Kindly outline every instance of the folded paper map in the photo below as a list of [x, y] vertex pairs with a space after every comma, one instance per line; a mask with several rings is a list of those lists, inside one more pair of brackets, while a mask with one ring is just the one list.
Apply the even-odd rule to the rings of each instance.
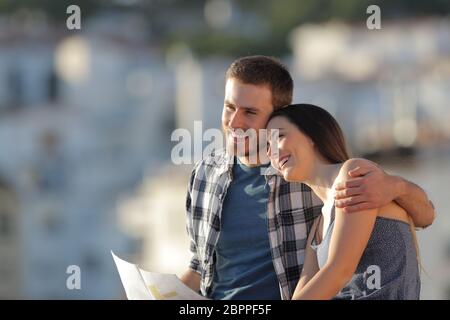
[[175, 274], [165, 274], [150, 272], [141, 269], [136, 265], [123, 260], [118, 257], [111, 251], [114, 260], [116, 265], [128, 299], [131, 300], [209, 300], [187, 287]]

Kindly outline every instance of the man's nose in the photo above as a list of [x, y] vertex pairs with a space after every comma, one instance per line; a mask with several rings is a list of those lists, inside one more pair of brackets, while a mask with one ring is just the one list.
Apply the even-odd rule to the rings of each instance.
[[236, 110], [231, 116], [229, 123], [229, 127], [234, 128], [242, 128], [243, 121], [241, 112], [238, 110]]

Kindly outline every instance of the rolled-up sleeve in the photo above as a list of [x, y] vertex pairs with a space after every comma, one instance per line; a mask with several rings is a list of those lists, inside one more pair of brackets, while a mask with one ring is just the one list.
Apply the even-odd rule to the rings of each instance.
[[186, 229], [190, 239], [190, 250], [192, 254], [189, 265], [189, 268], [197, 273], [201, 273], [201, 269], [199, 261], [198, 256], [197, 248], [195, 240], [196, 239], [193, 228], [194, 220], [193, 222], [192, 207], [192, 199], [191, 195], [192, 193], [195, 176], [195, 167], [191, 173], [186, 199]]

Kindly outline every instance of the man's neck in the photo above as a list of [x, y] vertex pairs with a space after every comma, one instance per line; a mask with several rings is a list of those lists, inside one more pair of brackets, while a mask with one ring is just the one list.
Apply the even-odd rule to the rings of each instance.
[[254, 156], [247, 155], [245, 156], [237, 157], [241, 163], [248, 167], [256, 167], [266, 165], [270, 163], [270, 159], [266, 156], [262, 155], [257, 156], [253, 155]]

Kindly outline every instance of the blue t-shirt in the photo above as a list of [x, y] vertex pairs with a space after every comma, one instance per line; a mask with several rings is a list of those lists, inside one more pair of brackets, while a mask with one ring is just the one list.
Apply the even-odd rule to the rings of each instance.
[[260, 169], [268, 166], [248, 167], [238, 161], [233, 168], [233, 180], [228, 189], [222, 210], [221, 219], [221, 230], [215, 253], [216, 260], [211, 299], [235, 299], [250, 300], [254, 299], [271, 300], [281, 300], [279, 285], [273, 264], [270, 248], [267, 223], [267, 206], [269, 191], [265, 178]]

